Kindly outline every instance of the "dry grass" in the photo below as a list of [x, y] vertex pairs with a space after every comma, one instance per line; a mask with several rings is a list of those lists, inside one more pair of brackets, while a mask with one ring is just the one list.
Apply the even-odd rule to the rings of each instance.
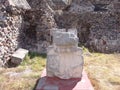
[[110, 54], [94, 53], [90, 53], [87, 51], [85, 51], [84, 55], [85, 63], [84, 67], [88, 74], [90, 79], [91, 79], [91, 81], [94, 86], [95, 90], [120, 90], [120, 54]]
[[[109, 54], [93, 53], [89, 53], [88, 50], [85, 49], [84, 52], [84, 57], [85, 61], [84, 68], [87, 72], [90, 79], [95, 89], [96, 90], [120, 90], [120, 54]], [[24, 61], [19, 67], [13, 68], [4, 69], [0, 69], [0, 90], [33, 90], [34, 87], [36, 83], [37, 79], [41, 78], [40, 77], [41, 71], [44, 69], [45, 65], [45, 59], [46, 59], [44, 55], [40, 56], [34, 53], [28, 55], [27, 56]]]
[[25, 62], [22, 62], [20, 66], [15, 68], [0, 69], [0, 90], [33, 90], [33, 89], [35, 86], [37, 79], [41, 78], [40, 77], [41, 71], [44, 69], [45, 65], [45, 58], [42, 54], [42, 56], [40, 56], [36, 54], [32, 53], [28, 55], [27, 55], [24, 61]]

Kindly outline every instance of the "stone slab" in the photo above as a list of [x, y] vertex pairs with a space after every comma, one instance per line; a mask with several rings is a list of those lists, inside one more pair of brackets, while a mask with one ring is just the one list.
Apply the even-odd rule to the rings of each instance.
[[20, 64], [23, 60], [25, 58], [26, 54], [28, 54], [29, 51], [25, 49], [19, 48], [16, 52], [15, 51], [11, 57], [11, 62], [15, 64]]
[[94, 89], [89, 79], [88, 78], [88, 77], [85, 71], [83, 71], [81, 80], [80, 78], [70, 79], [66, 80], [55, 77], [53, 77], [51, 78], [46, 76], [46, 69], [42, 71], [44, 72], [42, 73], [41, 78], [38, 83], [35, 90], [94, 90]]

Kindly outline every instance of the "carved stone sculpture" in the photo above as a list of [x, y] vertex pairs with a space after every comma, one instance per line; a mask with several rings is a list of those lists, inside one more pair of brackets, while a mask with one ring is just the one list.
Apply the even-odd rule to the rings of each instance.
[[83, 67], [83, 63], [82, 50], [79, 46], [78, 48], [78, 40], [77, 33], [76, 29], [70, 29], [70, 31], [69, 29], [67, 33], [64, 29], [63, 31], [61, 30], [54, 30], [52, 31], [53, 41], [53, 45], [48, 47], [47, 56], [47, 76], [52, 77], [58, 77], [62, 79], [79, 78], [81, 78], [82, 74]]

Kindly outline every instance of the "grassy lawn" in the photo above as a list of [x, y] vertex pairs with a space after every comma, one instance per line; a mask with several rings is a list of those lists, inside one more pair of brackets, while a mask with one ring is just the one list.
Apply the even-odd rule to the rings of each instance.
[[[96, 90], [120, 90], [120, 54], [109, 54], [95, 53], [91, 53], [87, 51], [89, 50], [84, 49], [84, 58], [85, 62], [84, 67], [85, 71], [87, 72], [90, 79], [95, 89]], [[27, 55], [24, 61], [24, 62], [21, 63], [21, 65], [15, 68], [9, 68], [5, 69], [1, 68], [0, 71], [0, 90], [33, 90], [33, 89], [35, 85], [37, 80], [40, 78], [41, 72], [44, 69], [46, 61], [46, 56], [44, 55], [40, 55], [33, 53], [29, 53], [31, 54]]]

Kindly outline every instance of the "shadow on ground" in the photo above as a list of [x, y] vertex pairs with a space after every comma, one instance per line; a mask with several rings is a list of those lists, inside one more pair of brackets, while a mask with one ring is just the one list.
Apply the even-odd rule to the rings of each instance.
[[81, 79], [80, 78], [72, 79], [65, 80], [57, 78], [57, 77], [52, 78], [45, 76], [37, 80], [35, 86], [33, 90], [45, 90], [43, 89], [47, 88], [45, 89], [50, 88], [57, 90], [55, 89], [66, 90], [73, 90], [78, 83]]

